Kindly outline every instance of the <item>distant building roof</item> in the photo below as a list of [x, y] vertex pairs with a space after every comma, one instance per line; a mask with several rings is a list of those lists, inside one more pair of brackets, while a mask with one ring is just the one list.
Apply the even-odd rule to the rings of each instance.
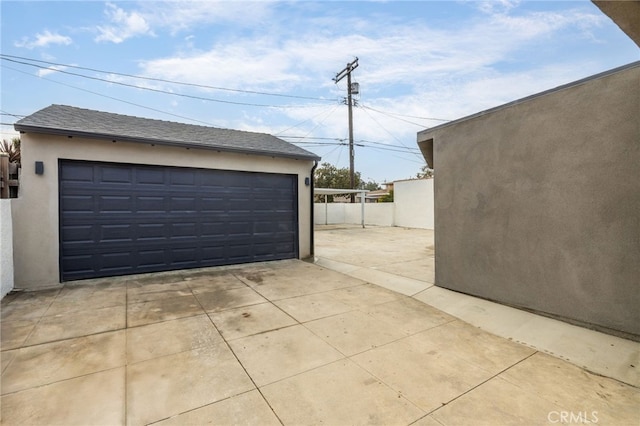
[[144, 118], [98, 111], [62, 105], [52, 105], [24, 118], [15, 123], [14, 127], [17, 131], [104, 139], [121, 141], [190, 147], [230, 152], [308, 160], [321, 160], [317, 155], [269, 134], [241, 131]]

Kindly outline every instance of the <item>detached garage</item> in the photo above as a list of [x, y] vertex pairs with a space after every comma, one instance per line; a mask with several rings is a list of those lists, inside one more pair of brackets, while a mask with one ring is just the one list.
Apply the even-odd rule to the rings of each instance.
[[17, 122], [14, 128], [21, 132], [23, 168], [19, 198], [14, 201], [15, 288], [44, 288], [72, 280], [303, 257], [312, 255], [311, 187], [312, 169], [320, 157], [271, 135], [222, 129], [134, 117], [58, 105], [52, 105]]

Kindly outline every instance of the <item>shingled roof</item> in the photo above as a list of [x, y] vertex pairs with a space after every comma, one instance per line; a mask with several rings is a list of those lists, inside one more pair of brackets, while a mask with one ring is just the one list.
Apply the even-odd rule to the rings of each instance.
[[52, 105], [24, 118], [15, 123], [14, 127], [17, 131], [72, 136], [154, 144], [190, 147], [230, 152], [309, 160], [320, 160], [317, 155], [276, 137], [268, 134], [226, 129], [202, 126], [109, 113], [63, 105]]

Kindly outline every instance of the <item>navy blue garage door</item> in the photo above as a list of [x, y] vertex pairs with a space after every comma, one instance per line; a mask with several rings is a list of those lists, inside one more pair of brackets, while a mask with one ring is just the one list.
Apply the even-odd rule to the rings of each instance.
[[294, 175], [261, 173], [61, 160], [59, 164], [60, 240], [60, 268], [62, 281], [90, 278], [294, 258], [298, 257], [298, 242], [297, 181]]

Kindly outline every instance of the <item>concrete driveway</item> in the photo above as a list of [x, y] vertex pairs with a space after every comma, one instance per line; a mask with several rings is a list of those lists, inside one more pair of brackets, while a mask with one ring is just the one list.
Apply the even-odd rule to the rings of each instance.
[[[316, 233], [318, 264], [295, 260], [101, 280], [66, 285], [63, 289], [10, 295], [2, 301], [2, 424], [127, 425], [154, 424], [286, 424], [374, 424], [423, 425], [591, 423], [640, 424], [640, 388], [598, 375], [535, 348], [492, 334], [434, 307], [420, 299], [445, 300], [428, 293], [434, 289], [426, 273], [432, 270], [432, 234], [427, 230], [381, 229], [320, 231]], [[355, 235], [369, 242], [354, 248]], [[368, 254], [365, 262], [354, 252]]]

